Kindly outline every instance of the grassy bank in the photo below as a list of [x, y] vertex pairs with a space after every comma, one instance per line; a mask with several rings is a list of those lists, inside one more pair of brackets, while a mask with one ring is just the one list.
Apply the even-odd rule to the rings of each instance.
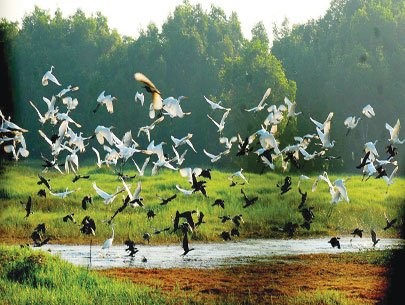
[[[294, 304], [333, 305], [375, 304], [375, 300], [381, 300], [387, 284], [384, 275], [390, 266], [391, 257], [400, 251], [367, 251], [359, 253], [344, 253], [337, 255], [294, 256], [285, 261], [275, 260], [266, 264], [241, 266], [230, 268], [187, 270], [126, 269], [125, 274], [107, 270], [96, 271], [74, 266], [49, 253], [16, 246], [0, 246], [0, 304], [181, 304], [270, 304]], [[312, 278], [308, 283], [303, 282], [303, 278]], [[322, 278], [322, 286], [317, 282]], [[351, 283], [357, 281], [356, 286]]]
[[[204, 212], [204, 223], [195, 230], [191, 237], [193, 241], [218, 241], [220, 232], [231, 230], [234, 226], [230, 220], [225, 223], [220, 222], [219, 216], [242, 214], [245, 222], [239, 228], [241, 238], [262, 238], [287, 237], [286, 233], [273, 229], [284, 226], [289, 221], [299, 224], [303, 223], [303, 217], [297, 208], [302, 198], [298, 191], [298, 175], [292, 175], [292, 190], [282, 195], [277, 185], [286, 175], [269, 172], [262, 175], [245, 173], [249, 183], [230, 187], [229, 172], [211, 171], [212, 180], [205, 179], [208, 198], [199, 193], [188, 196], [178, 192], [175, 188], [176, 183], [189, 190], [189, 183], [177, 172], [164, 170], [155, 176], [136, 177], [128, 182], [134, 191], [138, 181], [142, 181], [142, 193], [145, 209], [128, 207], [114, 219], [115, 237], [114, 243], [121, 243], [129, 237], [138, 242], [143, 242], [142, 235], [147, 232], [152, 233], [151, 243], [177, 243], [182, 237], [166, 232], [154, 236], [153, 231], [173, 226], [172, 219], [177, 211], [196, 210]], [[80, 171], [82, 175], [87, 174], [91, 176], [88, 180], [82, 179], [73, 184], [73, 174], [62, 175], [53, 171], [43, 175], [50, 179], [54, 192], [63, 191], [67, 188], [78, 190], [64, 199], [47, 194], [46, 199], [37, 195], [38, 190], [45, 187], [37, 184], [40, 167], [19, 163], [6, 167], [0, 178], [0, 234], [2, 242], [21, 243], [31, 243], [30, 234], [38, 223], [45, 223], [52, 243], [88, 243], [90, 238], [79, 232], [80, 223], [84, 216], [89, 215], [96, 221], [97, 229], [93, 242], [101, 243], [111, 235], [111, 229], [106, 222], [122, 204], [121, 193], [111, 205], [105, 205], [92, 187], [92, 183], [96, 182], [98, 187], [112, 193], [122, 184], [111, 168], [98, 169], [94, 166], [82, 167]], [[404, 207], [405, 178], [396, 178], [394, 184], [387, 189], [386, 183], [380, 179], [371, 179], [361, 182], [361, 175], [329, 175], [332, 182], [338, 178], [349, 178], [346, 182], [350, 202], [340, 202], [334, 208], [329, 218], [327, 215], [330, 208], [330, 196], [327, 184], [321, 181], [314, 193], [310, 190], [318, 172], [301, 182], [301, 189], [308, 192], [307, 206], [312, 206], [315, 217], [309, 231], [299, 226], [295, 236], [300, 237], [327, 235], [348, 235], [356, 227], [362, 228], [367, 239], [371, 228], [375, 230], [379, 237], [397, 237], [402, 224], [401, 211]], [[26, 219], [24, 207], [19, 201], [26, 202], [29, 195], [33, 198], [33, 213]], [[241, 187], [249, 198], [258, 196], [256, 203], [244, 209]], [[384, 212], [391, 218], [399, 218], [394, 227], [388, 230], [382, 230], [385, 225]], [[81, 200], [86, 195], [92, 195], [94, 202], [85, 211], [81, 207]], [[156, 195], [167, 197], [177, 193], [177, 198], [162, 207]], [[63, 222], [61, 217], [73, 212], [78, 223]], [[212, 205], [216, 198], [224, 199], [225, 209]], [[147, 220], [147, 210], [153, 210], [157, 216]], [[127, 170], [128, 175], [135, 172]]]

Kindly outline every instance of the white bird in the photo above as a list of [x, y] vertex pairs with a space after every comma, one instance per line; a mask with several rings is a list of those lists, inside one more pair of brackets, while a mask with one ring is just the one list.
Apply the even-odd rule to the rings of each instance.
[[259, 135], [259, 141], [263, 149], [264, 148], [266, 150], [272, 149], [273, 148], [276, 155], [277, 153], [277, 155], [281, 153], [278, 147], [278, 142], [275, 138], [274, 135], [269, 132], [263, 128], [255, 132], [256, 135]]
[[53, 95], [50, 101], [47, 97], [43, 97], [43, 101], [47, 104], [48, 109], [44, 116], [46, 120], [50, 119], [51, 124], [55, 125], [57, 122], [56, 114], [59, 110], [58, 107], [55, 107], [56, 99], [55, 95], [54, 97]]
[[149, 155], [155, 154], [157, 155], [159, 160], [165, 160], [165, 158], [163, 150], [163, 144], [167, 144], [164, 142], [159, 143], [161, 144], [155, 145], [154, 144], [154, 140], [152, 140], [149, 144], [145, 150], [141, 150], [142, 153]]
[[69, 97], [65, 97], [62, 99], [62, 103], [67, 106], [67, 109], [68, 111], [76, 109], [77, 105], [78, 107], [78, 102], [77, 98], [72, 99], [72, 97], [68, 96]]
[[311, 154], [308, 153], [304, 148], [300, 147], [298, 149], [303, 156], [304, 156], [304, 160], [311, 160], [315, 158], [315, 157], [319, 155], [320, 154], [315, 151]]
[[44, 74], [42, 78], [42, 84], [43, 86], [47, 86], [48, 84], [48, 80], [54, 82], [56, 85], [61, 86], [62, 86], [57, 79], [52, 73], [54, 66], [51, 66], [51, 69]]
[[193, 194], [193, 190], [188, 190], [181, 188], [177, 183], [175, 187], [178, 189], [176, 190], [178, 190], [183, 193], [183, 194], [188, 196]]
[[219, 141], [221, 144], [225, 144], [226, 149], [229, 150], [232, 148], [232, 144], [238, 140], [236, 136], [234, 136], [230, 138], [225, 137], [221, 137], [220, 136]]
[[77, 86], [68, 85], [68, 87], [66, 88], [61, 90], [56, 96], [60, 98], [64, 96], [67, 93], [73, 91], [71, 92], [79, 90], [79, 87]]
[[70, 139], [63, 144], [65, 144], [67, 143], [75, 148], [78, 147], [81, 153], [85, 151], [85, 147], [89, 144], [85, 145], [83, 141], [88, 140], [92, 137], [83, 137], [81, 131], [79, 134], [75, 133], [72, 129], [68, 127], [66, 133], [66, 137]]
[[264, 94], [261, 100], [257, 106], [249, 109], [245, 109], [245, 111], [250, 112], [258, 112], [264, 109], [264, 107], [268, 104], [263, 102], [267, 99], [271, 92], [271, 88], [268, 88]]
[[41, 113], [38, 109], [32, 102], [33, 101], [29, 101], [29, 102], [31, 105], [36, 111], [39, 117], [39, 123], [40, 121], [42, 125], [43, 124], [46, 122], [47, 118], [41, 114]]
[[139, 128], [138, 132], [137, 137], [139, 137], [141, 132], [144, 132], [147, 136], [149, 143], [150, 141], [150, 131], [153, 130], [156, 125], [164, 120], [164, 117], [162, 116], [160, 117], [154, 121], [149, 125], [145, 126]]
[[142, 106], [144, 105], [144, 94], [142, 93], [136, 92], [135, 96], [134, 97], [135, 102], [139, 101], [138, 100], [140, 101]]
[[112, 236], [103, 243], [102, 249], [109, 249], [112, 245], [114, 238], [114, 228], [115, 227], [111, 226], [112, 232]]
[[193, 173], [196, 177], [200, 175], [202, 171], [202, 168], [199, 168], [197, 167], [193, 169], [189, 167], [185, 167], [187, 168], [183, 168], [179, 169], [179, 172], [182, 177], [186, 177], [187, 178], [189, 183], [192, 184], [193, 178], [192, 180], [192, 175]]
[[94, 132], [94, 133], [99, 144], [103, 145], [105, 139], [110, 144], [108, 145], [113, 145], [113, 134], [111, 130], [113, 127], [114, 126], [109, 127], [105, 127], [100, 125], [98, 126], [97, 126]]
[[379, 156], [379, 155], [375, 146], [376, 145], [378, 140], [377, 139], [374, 143], [372, 142], [371, 141], [364, 144], [364, 152], [366, 153], [370, 152], [369, 159], [373, 162], [377, 156], [378, 158]]
[[367, 162], [363, 168], [363, 180], [366, 175], [367, 177], [366, 181], [367, 180], [376, 173], [377, 173], [377, 171], [373, 163], [374, 162]]
[[223, 153], [224, 152], [222, 152], [217, 155], [216, 155], [209, 153], [204, 149], [203, 150], [204, 154], [208, 156], [211, 160], [212, 164], [213, 163], [217, 161], [222, 157]]
[[358, 123], [361, 119], [361, 117], [356, 118], [355, 116], [350, 116], [345, 119], [344, 124], [347, 128], [346, 137], [349, 134], [350, 130], [354, 129], [357, 125]]
[[308, 180], [311, 179], [307, 176], [302, 174], [299, 176], [297, 188], [298, 186], [298, 189], [301, 183], [301, 181], [306, 180]]
[[230, 108], [226, 108], [220, 105], [223, 102], [219, 101], [220, 102], [216, 103], [210, 100], [206, 97], [204, 95], [204, 97], [206, 101], [211, 107], [214, 111], [216, 109], [227, 110], [231, 110]]
[[1, 111], [0, 112], [0, 117], [2, 118], [2, 122], [0, 126], [0, 130], [1, 129], [5, 132], [13, 132], [17, 131], [21, 132], [25, 132], [29, 131], [20, 127], [16, 124], [12, 122], [10, 116], [9, 116], [7, 120]]
[[369, 104], [365, 106], [364, 106], [362, 110], [363, 116], [364, 114], [367, 118], [371, 118], [375, 116], [375, 113], [373, 107]]
[[236, 176], [237, 177], [239, 177], [247, 183], [249, 183], [247, 179], [245, 177], [242, 172], [243, 170], [243, 168], [239, 169], [241, 170], [235, 172], [228, 177], [229, 180], [233, 180], [231, 179]]
[[332, 118], [334, 114], [333, 112], [330, 112], [327, 117], [325, 121], [323, 122], [325, 123], [321, 123], [317, 121], [310, 117], [310, 119], [316, 126], [317, 127], [321, 130], [324, 130], [325, 126], [330, 126], [330, 123]]
[[385, 125], [386, 129], [389, 131], [390, 135], [390, 137], [389, 142], [392, 144], [403, 144], [405, 141], [405, 139], [401, 140], [399, 138], [400, 124], [400, 120], [398, 119], [394, 127], [391, 127], [387, 122]]
[[54, 196], [61, 198], [65, 198], [70, 194], [80, 189], [79, 187], [77, 190], [71, 190], [69, 191], [67, 187], [66, 190], [64, 192], [54, 193], [53, 192], [49, 190], [49, 193]]
[[129, 205], [134, 208], [134, 207], [138, 206], [143, 207], [143, 202], [142, 204], [143, 199], [140, 195], [140, 194], [142, 190], [142, 185], [141, 181], [138, 181], [137, 186], [137, 187], [134, 192], [135, 193], [131, 193], [129, 188], [125, 181], [122, 177], [120, 177], [124, 187], [128, 195], [129, 199]]
[[261, 159], [264, 164], [268, 166], [273, 170], [275, 169], [275, 165], [266, 157], [262, 155], [263, 156], [260, 156]]
[[97, 149], [93, 147], [92, 146], [92, 150], [96, 153], [97, 158], [97, 162], [96, 163], [99, 168], [101, 168], [102, 163], [104, 163], [107, 161], [103, 161], [100, 159], [100, 155]]
[[326, 124], [328, 125], [324, 126], [324, 132], [322, 132], [317, 126], [316, 128], [319, 138], [322, 144], [322, 147], [326, 148], [330, 148], [334, 147], [335, 141], [336, 140], [330, 141], [330, 125]]
[[95, 190], [99, 196], [103, 198], [105, 204], [107, 205], [113, 202], [118, 194], [124, 191], [126, 190], [123, 188], [121, 189], [119, 188], [118, 187], [116, 192], [112, 194], [109, 194], [106, 192], [97, 187], [96, 183], [94, 181], [92, 185]]
[[70, 152], [71, 153], [67, 155], [65, 159], [65, 172], [68, 173], [70, 172], [70, 168], [76, 174], [79, 169], [79, 160], [77, 154], [80, 148], [72, 149], [69, 147], [62, 144], [62, 146], [61, 144], [62, 149], [66, 150]]
[[57, 113], [56, 116], [58, 120], [63, 121], [68, 121], [66, 122], [72, 123], [76, 125], [76, 127], [81, 128], [81, 125], [74, 121], [68, 114], [69, 113]]
[[172, 149], [175, 154], [175, 156], [172, 160], [172, 161], [176, 161], [178, 165], [182, 165], [182, 164], [185, 160], [185, 156], [187, 152], [187, 149], [180, 155], [173, 145], [172, 144]]
[[267, 110], [269, 113], [269, 114], [264, 121], [264, 123], [263, 123], [266, 127], [270, 125], [276, 125], [280, 124], [283, 118], [283, 112], [287, 110], [288, 109], [284, 106], [286, 105], [280, 105], [277, 109], [277, 106], [273, 105], [271, 105], [271, 106], [267, 108]]
[[167, 115], [168, 115], [172, 118], [173, 118], [177, 117], [182, 118], [186, 115], [190, 115], [192, 113], [190, 112], [183, 112], [182, 107], [181, 109], [180, 101], [185, 98], [187, 98], [185, 96], [181, 96], [176, 99], [173, 97], [169, 97], [163, 100], [163, 109], [167, 112], [162, 114]]
[[97, 105], [95, 109], [92, 111], [95, 113], [101, 105], [105, 105], [109, 113], [113, 113], [113, 101], [115, 101], [118, 99], [115, 97], [113, 97], [110, 95], [105, 96], [105, 91], [102, 91], [98, 97], [97, 100]]
[[227, 110], [223, 115], [221, 121], [219, 123], [217, 122], [213, 119], [207, 114], [207, 116], [218, 128], [217, 133], [218, 131], [221, 135], [225, 125], [225, 120], [229, 114], [230, 110]]
[[157, 174], [157, 173], [161, 167], [165, 167], [170, 169], [172, 170], [176, 170], [179, 168], [176, 168], [172, 165], [171, 165], [169, 160], [159, 160], [155, 162], [152, 162], [154, 165], [152, 169], [151, 174], [152, 176]]
[[148, 165], [150, 158], [151, 157], [147, 157], [144, 161], [144, 162], [141, 168], [139, 167], [135, 161], [135, 160], [132, 159], [133, 162], [140, 176], [143, 176], [147, 165]]
[[295, 113], [295, 109], [297, 105], [296, 102], [291, 102], [286, 96], [284, 99], [284, 103], [287, 105], [288, 109], [287, 116], [288, 118], [295, 117], [302, 113], [302, 112]]
[[[398, 170], [398, 166], [396, 166], [392, 172], [388, 178], [388, 176], [384, 176], [382, 177], [387, 184], [387, 187], [388, 187], [395, 181], [393, 179], [396, 174]], [[388, 188], [387, 188], [387, 192], [388, 190]]]
[[39, 134], [44, 138], [46, 142], [50, 145], [51, 149], [52, 155], [57, 156], [58, 156], [62, 148], [61, 145], [68, 126], [68, 121], [63, 121], [59, 127], [58, 134], [56, 139], [53, 143], [52, 140], [48, 138], [42, 130], [38, 130]]
[[181, 145], [182, 145], [186, 144], [190, 146], [194, 152], [196, 152], [195, 147], [194, 149], [193, 145], [190, 140], [192, 138], [193, 134], [189, 133], [186, 136], [180, 139], [174, 138], [176, 137], [171, 136], [171, 138], [174, 143], [176, 148]]

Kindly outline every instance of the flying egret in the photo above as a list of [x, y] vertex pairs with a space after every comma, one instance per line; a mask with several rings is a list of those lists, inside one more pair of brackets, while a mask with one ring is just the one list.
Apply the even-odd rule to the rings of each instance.
[[346, 137], [349, 134], [350, 130], [354, 129], [357, 125], [361, 119], [359, 116], [356, 120], [356, 117], [354, 116], [350, 116], [345, 119], [344, 124], [347, 128]]
[[172, 160], [172, 161], [176, 161], [179, 166], [182, 165], [182, 164], [185, 160], [185, 156], [187, 152], [187, 149], [180, 155], [173, 145], [172, 144], [172, 149], [175, 154], [175, 156]]
[[142, 106], [143, 106], [144, 102], [144, 94], [142, 93], [136, 92], [135, 96], [134, 97], [135, 102], [139, 101], [138, 100], [140, 101]]
[[223, 103], [220, 101], [217, 103], [214, 102], [210, 100], [206, 97], [204, 95], [204, 97], [206, 101], [211, 107], [213, 110], [217, 109], [224, 110], [228, 111], [232, 109], [230, 108], [226, 108], [219, 104]]
[[67, 93], [73, 91], [71, 92], [79, 90], [79, 87], [77, 86], [68, 85], [67, 88], [62, 89], [56, 96], [60, 98], [61, 98]]
[[223, 115], [221, 121], [219, 123], [217, 122], [211, 117], [207, 114], [207, 116], [218, 128], [217, 133], [218, 131], [221, 135], [225, 125], [225, 120], [229, 114], [230, 110], [227, 110]]
[[363, 116], [364, 114], [367, 118], [371, 118], [375, 116], [375, 113], [373, 107], [369, 104], [365, 106], [364, 106], [362, 110]]
[[57, 79], [52, 73], [54, 66], [51, 66], [51, 69], [44, 74], [42, 78], [42, 84], [43, 86], [47, 86], [48, 85], [48, 81], [51, 81], [55, 83], [56, 85], [61, 86], [62, 86]]
[[392, 144], [403, 144], [405, 141], [405, 139], [401, 140], [399, 138], [400, 124], [400, 120], [398, 119], [394, 127], [392, 127], [387, 123], [385, 124], [385, 128], [389, 131], [390, 135], [390, 137], [389, 142]]
[[121, 180], [126, 191], [128, 195], [129, 199], [129, 205], [134, 208], [134, 207], [138, 206], [143, 207], [143, 202], [142, 204], [143, 199], [144, 198], [140, 196], [140, 194], [142, 190], [142, 185], [141, 181], [138, 181], [137, 187], [134, 192], [135, 193], [131, 193], [129, 188], [124, 179], [121, 176]]
[[143, 176], [147, 165], [148, 165], [150, 158], [151, 157], [147, 157], [144, 161], [144, 162], [141, 168], [138, 166], [134, 159], [132, 159], [133, 162], [140, 176]]
[[101, 92], [97, 99], [97, 105], [95, 109], [92, 111], [95, 113], [101, 105], [105, 105], [109, 113], [113, 113], [113, 102], [117, 100], [117, 98], [110, 95], [105, 96], [105, 90]]
[[223, 153], [223, 152], [220, 153], [216, 155], [209, 153], [204, 149], [203, 150], [204, 154], [208, 156], [213, 164], [215, 162], [217, 161], [222, 157]]
[[[145, 88], [147, 92], [151, 93], [152, 97], [152, 102], [151, 107], [153, 111], [161, 110], [163, 106], [163, 104], [160, 91], [157, 89], [155, 85], [151, 82], [149, 78], [148, 78], [143, 74], [138, 72], [134, 74], [135, 81], [136, 80], [144, 84], [144, 88]], [[153, 112], [153, 116], [154, 118], [154, 114]]]
[[175, 186], [177, 190], [178, 190], [185, 195], [190, 196], [188, 195], [192, 195], [194, 191], [193, 189], [189, 190], [188, 190], [181, 188], [177, 183]]
[[190, 112], [183, 112], [182, 107], [181, 109], [180, 101], [185, 98], [187, 98], [185, 96], [181, 96], [176, 99], [173, 97], [169, 97], [163, 100], [163, 109], [167, 112], [162, 114], [167, 115], [168, 115], [172, 118], [179, 117], [177, 118], [182, 118], [186, 115], [190, 115], [192, 113]]
[[191, 147], [194, 152], [196, 152], [196, 151], [193, 145], [190, 140], [192, 138], [193, 134], [189, 133], [187, 135], [180, 139], [174, 138], [176, 137], [171, 136], [171, 138], [174, 143], [176, 148], [181, 145], [187, 144], [187, 145]]
[[287, 116], [288, 118], [295, 117], [302, 113], [302, 112], [295, 113], [295, 109], [297, 105], [296, 102], [291, 102], [286, 96], [284, 99], [284, 102], [287, 106], [288, 107], [287, 112]]
[[92, 185], [98, 195], [104, 199], [104, 203], [107, 205], [113, 202], [118, 194], [124, 191], [126, 190], [123, 188], [118, 188], [116, 192], [112, 194], [109, 194], [106, 192], [97, 187], [96, 183], [94, 181]]
[[310, 117], [310, 119], [316, 126], [318, 128], [321, 130], [324, 130], [325, 126], [328, 126], [328, 124], [330, 129], [330, 123], [332, 118], [334, 114], [333, 112], [330, 112], [327, 117], [325, 121], [323, 122], [325, 123], [321, 123], [317, 121]]
[[257, 106], [249, 109], [245, 109], [245, 111], [250, 112], [258, 112], [264, 109], [264, 107], [268, 104], [263, 102], [267, 99], [271, 92], [271, 88], [268, 88], [264, 94], [261, 100]]
[[243, 168], [240, 169], [240, 170], [233, 173], [227, 178], [230, 180], [232, 180], [233, 177], [239, 177], [247, 183], [249, 183], [247, 179], [245, 177], [242, 172], [243, 170]]

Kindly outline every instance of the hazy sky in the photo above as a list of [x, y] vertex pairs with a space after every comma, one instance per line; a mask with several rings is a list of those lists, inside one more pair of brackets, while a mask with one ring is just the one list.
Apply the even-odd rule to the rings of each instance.
[[[9, 20], [21, 22], [24, 14], [32, 12], [35, 5], [48, 10], [52, 17], [57, 8], [61, 9], [65, 17], [72, 15], [79, 7], [89, 16], [98, 11], [108, 18], [109, 28], [115, 28], [122, 35], [137, 37], [140, 29], [145, 29], [150, 22], [154, 22], [160, 27], [177, 5], [182, 4], [182, 0], [87, 0], [0, 0], [0, 18], [4, 17]], [[286, 16], [292, 24], [303, 23], [310, 19], [316, 19], [324, 15], [330, 4], [331, 0], [215, 0], [215, 5], [221, 7], [228, 17], [233, 11], [237, 13], [245, 37], [250, 38], [250, 31], [257, 22], [263, 21], [269, 35], [271, 35], [274, 22], [279, 26]], [[192, 4], [201, 3], [204, 10], [208, 10], [214, 1], [208, 0], [188, 0]]]

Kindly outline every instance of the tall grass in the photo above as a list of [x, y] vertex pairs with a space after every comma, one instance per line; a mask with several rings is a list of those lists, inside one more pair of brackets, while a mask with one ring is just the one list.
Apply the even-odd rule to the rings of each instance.
[[[292, 175], [292, 190], [282, 195], [276, 185], [285, 176], [270, 172], [262, 175], [250, 173], [246, 173], [249, 184], [230, 187], [229, 173], [216, 170], [211, 171], [212, 179], [200, 178], [207, 181], [206, 186], [208, 198], [199, 193], [188, 196], [178, 192], [175, 187], [176, 183], [185, 188], [190, 188], [189, 184], [178, 172], [162, 170], [157, 176], [135, 177], [130, 183], [134, 191], [138, 181], [142, 182], [142, 195], [144, 199], [145, 209], [128, 207], [114, 219], [116, 233], [114, 243], [121, 243], [129, 237], [140, 243], [145, 232], [152, 233], [156, 230], [172, 226], [172, 219], [177, 211], [194, 210], [202, 211], [205, 215], [204, 222], [192, 235], [192, 240], [211, 241], [220, 241], [219, 233], [234, 227], [232, 222], [221, 223], [219, 216], [242, 214], [245, 222], [240, 227], [241, 238], [282, 238], [288, 235], [274, 228], [282, 227], [289, 221], [300, 224], [304, 222], [298, 208], [301, 198], [297, 188], [298, 176]], [[56, 172], [50, 172], [44, 175], [51, 180], [53, 191], [63, 191], [67, 188], [78, 190], [64, 199], [57, 198], [48, 193], [45, 199], [36, 195], [39, 189], [44, 187], [36, 184], [39, 167], [22, 164], [6, 167], [0, 179], [0, 234], [3, 240], [31, 243], [29, 236], [36, 225], [45, 221], [53, 243], [87, 243], [89, 238], [80, 233], [79, 226], [84, 216], [88, 215], [95, 219], [97, 226], [96, 235], [92, 240], [100, 243], [111, 235], [111, 230], [106, 222], [122, 203], [122, 194], [110, 205], [105, 205], [92, 187], [92, 182], [96, 182], [101, 189], [112, 193], [122, 184], [111, 168], [98, 169], [93, 166], [81, 167], [81, 174], [91, 174], [88, 180], [81, 179], [75, 183], [71, 182], [74, 174], [62, 175]], [[398, 229], [402, 224], [401, 212], [404, 207], [404, 199], [405, 179], [397, 177], [388, 190], [384, 181], [373, 179], [362, 181], [359, 175], [349, 176], [344, 174], [337, 176], [331, 175], [329, 179], [350, 178], [346, 181], [350, 202], [340, 202], [332, 208], [331, 217], [327, 215], [331, 207], [327, 183], [320, 182], [315, 192], [310, 191], [316, 175], [301, 182], [301, 189], [308, 192], [307, 205], [314, 207], [315, 218], [309, 230], [299, 227], [296, 233], [297, 237], [329, 235], [349, 235], [354, 228], [359, 227], [368, 232], [372, 227], [380, 237], [393, 237], [398, 235]], [[168, 232], [157, 235], [152, 234], [151, 243], [174, 243], [180, 240], [182, 236]], [[33, 199], [33, 214], [26, 219], [24, 207], [19, 201], [25, 202], [30, 195]], [[385, 226], [384, 211], [391, 218], [399, 218], [395, 227], [387, 231], [381, 230]], [[241, 187], [248, 197], [260, 197], [255, 204], [244, 209]], [[94, 202], [86, 211], [81, 208], [81, 201], [84, 196], [89, 194], [93, 196]], [[155, 196], [168, 197], [176, 193], [178, 197], [165, 206], [159, 205], [160, 200]], [[61, 217], [74, 212], [77, 224], [63, 222]], [[225, 200], [225, 210], [211, 204], [218, 198]], [[156, 214], [155, 218], [148, 220], [146, 214], [151, 208]]]

